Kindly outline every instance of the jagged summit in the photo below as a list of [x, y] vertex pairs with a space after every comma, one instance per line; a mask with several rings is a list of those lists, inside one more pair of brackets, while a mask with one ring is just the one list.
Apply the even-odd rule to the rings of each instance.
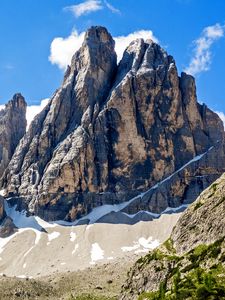
[[22, 95], [21, 93], [17, 93], [13, 96], [12, 100], [11, 100], [6, 104], [6, 108], [20, 108], [24, 110], [25, 110], [27, 105], [25, 99]]
[[4, 109], [0, 111], [0, 177], [1, 177], [11, 158], [20, 140], [24, 135], [26, 131], [26, 109], [27, 105], [25, 99], [20, 93], [16, 93], [10, 101], [6, 104]]
[[[94, 51], [98, 50], [99, 46], [100, 45], [104, 45], [104, 47], [111, 48], [112, 53], [114, 51], [115, 43], [111, 35], [105, 27], [99, 26], [93, 26], [88, 29], [85, 35], [83, 45], [84, 46], [86, 45], [90, 50], [94, 52]], [[94, 58], [98, 59], [97, 57]]]
[[[127, 48], [118, 66], [116, 62], [115, 43], [106, 29], [102, 27], [92, 27], [87, 32], [82, 46], [74, 55], [70, 66], [67, 71], [62, 85], [53, 96], [49, 103], [33, 122], [16, 151], [6, 171], [2, 181], [6, 194], [33, 213], [49, 220], [60, 219], [74, 220], [90, 212], [94, 207], [104, 204], [120, 203], [148, 190], [161, 181], [167, 179], [155, 189], [145, 194], [145, 198], [139, 197], [125, 208], [130, 213], [135, 213], [141, 209], [159, 212], [170, 206], [174, 207], [193, 201], [198, 194], [222, 173], [225, 168], [224, 151], [224, 134], [222, 122], [219, 117], [205, 106], [197, 103], [196, 91], [194, 78], [183, 73], [179, 78], [174, 59], [156, 43], [139, 39], [131, 43]], [[200, 160], [190, 160], [201, 154]], [[181, 168], [181, 172], [175, 172]]]

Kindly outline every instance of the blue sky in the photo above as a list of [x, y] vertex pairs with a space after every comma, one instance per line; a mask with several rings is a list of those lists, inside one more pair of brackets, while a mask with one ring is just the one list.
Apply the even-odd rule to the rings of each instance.
[[[122, 36], [124, 37], [136, 31], [152, 31], [153, 36], [157, 38], [162, 46], [175, 58], [179, 73], [190, 66], [191, 61], [195, 58], [199, 59], [196, 75], [198, 99], [215, 110], [225, 112], [225, 39], [224, 35], [225, 13], [225, 1], [221, 0], [208, 1], [204, 0], [110, 0], [106, 1], [90, 0], [92, 11], [84, 11], [75, 5], [85, 1], [67, 0], [0, 0], [0, 35], [1, 39], [0, 56], [0, 104], [7, 102], [15, 92], [21, 92], [25, 97], [29, 105], [39, 104], [42, 99], [50, 97], [59, 86], [63, 77], [63, 66], [59, 62], [64, 54], [59, 52], [65, 49], [60, 47], [60, 41], [64, 42], [72, 34], [76, 36], [66, 44], [67, 49], [73, 43], [79, 44], [78, 39], [83, 37], [79, 35], [92, 25], [105, 25], [114, 37]], [[58, 44], [58, 52], [52, 53], [52, 62], [49, 58], [52, 43], [56, 37], [62, 37]], [[212, 28], [207, 31], [207, 27]]]

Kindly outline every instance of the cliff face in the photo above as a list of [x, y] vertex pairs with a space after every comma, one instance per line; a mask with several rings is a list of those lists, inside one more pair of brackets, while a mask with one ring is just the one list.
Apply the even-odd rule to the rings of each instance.
[[138, 260], [129, 273], [128, 279], [123, 287], [121, 299], [202, 299], [206, 297], [208, 299], [224, 299], [225, 295], [225, 282], [224, 278], [225, 266], [224, 258], [225, 254], [225, 199], [224, 195], [225, 189], [225, 174], [203, 192], [198, 198], [182, 215], [174, 228], [170, 238], [160, 248], [155, 250], [144, 257]]
[[9, 101], [4, 109], [0, 111], [0, 177], [1, 177], [9, 162], [20, 140], [26, 132], [26, 104], [25, 100], [21, 94], [15, 94], [12, 100]]
[[[15, 153], [8, 167], [2, 182], [7, 195], [18, 200], [32, 212], [49, 220], [60, 219], [73, 220], [87, 213], [94, 207], [107, 203], [119, 203], [127, 200], [150, 188], [166, 178], [173, 182], [167, 187], [164, 183], [154, 188], [154, 192], [145, 193], [144, 201], [139, 197], [139, 202], [127, 207], [127, 211], [134, 213], [141, 209], [160, 212], [168, 206], [178, 206], [185, 201], [190, 202], [225, 170], [224, 147], [224, 134], [222, 122], [219, 117], [205, 106], [197, 103], [194, 78], [184, 73], [179, 78], [173, 57], [167, 54], [161, 47], [150, 40], [145, 42], [141, 39], [132, 42], [125, 51], [119, 66], [117, 66], [113, 39], [106, 29], [101, 27], [93, 27], [87, 31], [82, 48], [75, 54], [66, 72], [62, 86], [56, 92], [47, 106], [34, 120]], [[191, 159], [210, 150], [209, 153], [198, 161], [184, 167]], [[175, 171], [182, 168], [181, 173]], [[174, 172], [176, 176], [170, 177]]]
[[1, 222], [5, 217], [5, 213], [4, 202], [4, 198], [2, 197], [0, 197], [0, 224]]
[[[14, 153], [17, 146], [24, 135], [26, 131], [26, 107], [27, 105], [24, 98], [21, 94], [15, 94], [12, 99], [6, 105], [4, 109], [0, 111], [0, 177], [2, 176], [10, 161]], [[13, 232], [14, 227], [10, 219], [6, 215], [4, 204], [4, 199], [1, 195], [0, 198], [0, 237], [5, 237]]]

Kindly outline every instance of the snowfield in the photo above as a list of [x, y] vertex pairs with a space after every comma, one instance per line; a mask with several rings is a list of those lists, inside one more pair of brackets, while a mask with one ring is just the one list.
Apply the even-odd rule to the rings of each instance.
[[[72, 224], [71, 226], [58, 224], [57, 222], [51, 223], [46, 222], [36, 217], [27, 217], [24, 212], [18, 212], [13, 208], [8, 207], [7, 212], [13, 219], [18, 228], [18, 232], [7, 238], [0, 238], [0, 273], [10, 276], [37, 277], [51, 274], [59, 272], [74, 271], [88, 267], [100, 263], [109, 263], [124, 257], [128, 259], [135, 259], [157, 246], [168, 238], [181, 213], [177, 208], [172, 214], [170, 209], [166, 212], [147, 222], [140, 221], [133, 225], [126, 224], [92, 223], [88, 225], [80, 225]], [[102, 211], [96, 215], [97, 208], [92, 214], [92, 221], [102, 214]]]

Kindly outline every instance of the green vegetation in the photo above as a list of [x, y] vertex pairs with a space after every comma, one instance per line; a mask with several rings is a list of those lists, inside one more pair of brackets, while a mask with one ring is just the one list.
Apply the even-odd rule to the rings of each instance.
[[[144, 292], [139, 296], [138, 300], [180, 300], [187, 299], [202, 300], [200, 299], [208, 300], [225, 299], [225, 269], [224, 262], [225, 258], [223, 250], [224, 248], [224, 238], [218, 240], [214, 243], [209, 245], [199, 245], [185, 255], [180, 257], [175, 260], [173, 254], [173, 262], [176, 261], [176, 263], [171, 270], [167, 270], [166, 280], [161, 282], [159, 290], [154, 292]], [[171, 240], [167, 240], [164, 245], [168, 251], [174, 253]], [[160, 257], [167, 260], [172, 256], [160, 253]], [[148, 255], [148, 261], [155, 256], [159, 259], [159, 255], [154, 254]], [[205, 267], [209, 261], [210, 263], [207, 268]], [[145, 258], [145, 264], [147, 261]]]
[[198, 300], [205, 299], [213, 300], [220, 299], [225, 299], [225, 278], [219, 275], [224, 274], [225, 269], [218, 265], [214, 269], [207, 272], [201, 268], [197, 268], [193, 270], [182, 278], [179, 271], [173, 276], [172, 281], [172, 285], [170, 289], [166, 289], [166, 283], [161, 284], [159, 291], [155, 292], [141, 294], [138, 299], [141, 300], [147, 299], [152, 300], [173, 300], [194, 299]]
[[211, 191], [212, 189], [214, 193], [215, 192], [217, 188], [218, 184], [219, 183], [213, 183], [210, 187]]
[[215, 193], [217, 189], [218, 183], [214, 183], [210, 186], [210, 190], [212, 191], [210, 195], [209, 194], [208, 198], [211, 198]]
[[[164, 260], [173, 261], [179, 261], [180, 259], [180, 257], [174, 254], [174, 252], [171, 253], [172, 249], [169, 254], [166, 254], [161, 251], [158, 249], [157, 249], [144, 256], [137, 260], [136, 265], [140, 268], [145, 265], [149, 264], [151, 261], [155, 260], [160, 261]], [[167, 246], [168, 248], [168, 243]]]
[[195, 205], [194, 207], [194, 211], [195, 211], [203, 205], [203, 202], [202, 204], [199, 200]]
[[170, 238], [166, 240], [163, 245], [164, 245], [167, 250], [171, 253], [175, 254], [176, 252], [175, 248], [173, 246], [173, 242], [171, 238]]

